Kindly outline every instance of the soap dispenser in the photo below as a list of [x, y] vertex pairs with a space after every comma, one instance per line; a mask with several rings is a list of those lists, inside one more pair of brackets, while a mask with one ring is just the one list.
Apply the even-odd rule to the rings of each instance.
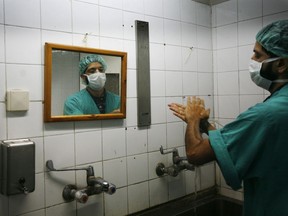
[[16, 140], [6, 140], [0, 142], [0, 193], [4, 195], [27, 194], [35, 190], [35, 143], [29, 139], [18, 139]]

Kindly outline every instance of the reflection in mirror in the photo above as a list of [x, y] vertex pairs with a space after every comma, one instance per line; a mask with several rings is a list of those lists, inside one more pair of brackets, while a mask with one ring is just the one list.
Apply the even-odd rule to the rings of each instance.
[[44, 104], [44, 121], [65, 121], [86, 120], [101, 119], [126, 118], [126, 86], [127, 54], [123, 52], [106, 50], [94, 49], [84, 47], [80, 47], [46, 43], [45, 46], [45, 75]]

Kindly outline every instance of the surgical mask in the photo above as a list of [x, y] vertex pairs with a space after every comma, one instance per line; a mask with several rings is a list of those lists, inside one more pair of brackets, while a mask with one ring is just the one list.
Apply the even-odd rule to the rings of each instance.
[[85, 74], [83, 75], [87, 76], [88, 84], [89, 87], [94, 90], [98, 90], [102, 89], [105, 85], [106, 81], [106, 74], [104, 73], [97, 72], [89, 75], [85, 75]]
[[258, 62], [252, 59], [250, 61], [249, 68], [250, 76], [253, 82], [258, 86], [268, 91], [269, 90], [272, 83], [275, 83], [288, 82], [288, 79], [284, 79], [272, 80], [274, 81], [264, 78], [260, 73], [263, 63], [266, 63], [275, 61], [281, 58], [282, 57], [275, 57], [277, 58], [273, 58], [267, 59], [261, 62]]

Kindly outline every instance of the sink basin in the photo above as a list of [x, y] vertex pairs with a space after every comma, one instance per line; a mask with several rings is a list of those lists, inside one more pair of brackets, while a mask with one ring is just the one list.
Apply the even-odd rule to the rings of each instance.
[[176, 216], [241, 216], [242, 214], [242, 203], [238, 201], [230, 199], [223, 197], [218, 197], [201, 204], [203, 205], [195, 206], [194, 208], [186, 210], [175, 215]]
[[129, 215], [132, 216], [242, 216], [242, 201], [237, 200], [229, 198], [224, 196], [218, 195], [210, 196], [195, 200], [189, 197], [182, 199], [169, 202], [153, 208], [147, 209], [143, 211]]

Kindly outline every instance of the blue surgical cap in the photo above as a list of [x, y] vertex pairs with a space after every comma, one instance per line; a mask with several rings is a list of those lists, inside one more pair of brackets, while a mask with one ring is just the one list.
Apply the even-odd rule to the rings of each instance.
[[281, 20], [272, 23], [261, 29], [256, 36], [256, 41], [262, 45], [267, 51], [272, 53], [277, 56], [281, 57], [288, 58], [288, 20]]
[[101, 64], [104, 70], [104, 72], [106, 71], [107, 67], [107, 65], [103, 58], [99, 55], [91, 54], [93, 55], [88, 55], [82, 58], [79, 63], [79, 68], [80, 74], [86, 73], [85, 72], [86, 70], [89, 65], [90, 64], [94, 62], [97, 62]]

